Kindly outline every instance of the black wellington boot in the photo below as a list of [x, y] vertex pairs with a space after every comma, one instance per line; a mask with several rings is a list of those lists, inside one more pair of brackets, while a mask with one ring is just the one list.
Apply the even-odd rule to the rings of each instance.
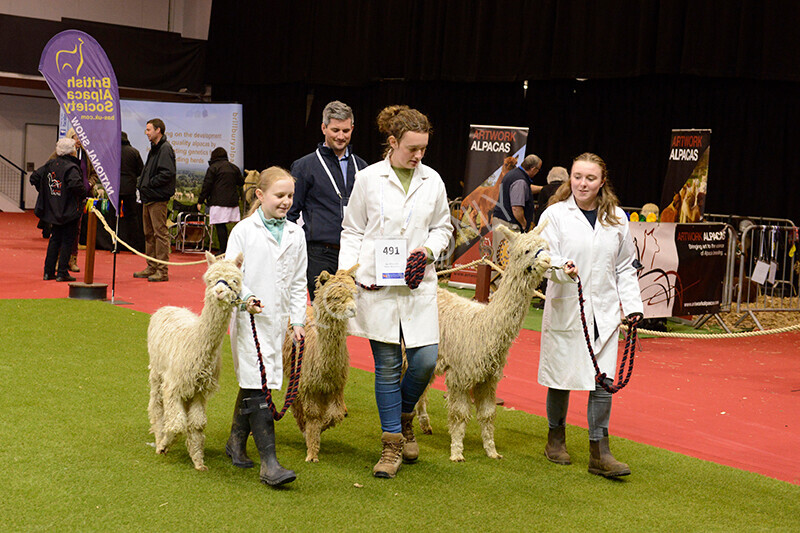
[[246, 445], [250, 432], [249, 414], [242, 412], [244, 406], [242, 402], [244, 398], [244, 391], [240, 388], [237, 396], [230, 435], [225, 447], [226, 454], [231, 458], [233, 465], [242, 468], [250, 468], [254, 466], [253, 461], [246, 455]]
[[246, 398], [244, 403], [248, 406], [250, 427], [261, 459], [260, 480], [264, 483], [271, 486], [277, 486], [292, 482], [297, 478], [294, 471], [282, 467], [277, 460], [275, 448], [275, 437], [273, 416], [266, 403], [264, 394], [256, 397]]

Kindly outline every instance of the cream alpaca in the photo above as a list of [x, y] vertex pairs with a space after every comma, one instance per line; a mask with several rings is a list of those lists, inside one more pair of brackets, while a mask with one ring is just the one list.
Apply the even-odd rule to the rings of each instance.
[[[502, 458], [495, 449], [494, 428], [496, 389], [506, 363], [509, 348], [521, 329], [535, 290], [550, 265], [547, 243], [539, 236], [543, 226], [524, 234], [518, 234], [500, 225], [499, 229], [509, 241], [509, 259], [499, 287], [488, 304], [481, 304], [456, 295], [444, 289], [438, 289], [438, 299], [440, 338], [436, 375], [446, 374], [449, 431], [451, 436], [451, 461], [464, 461], [463, 442], [466, 425], [470, 417], [471, 394], [476, 407], [476, 416], [480, 425], [484, 449], [490, 458]], [[431, 433], [429, 418], [426, 411], [426, 396], [422, 397], [416, 408], [424, 433]]]
[[[349, 372], [349, 354], [346, 343], [348, 319], [354, 317], [356, 312], [354, 275], [358, 265], [348, 270], [339, 270], [333, 277], [324, 270], [317, 278], [314, 304], [307, 311], [305, 346], [298, 395], [292, 405], [292, 412], [300, 429], [304, 433], [307, 449], [306, 462], [318, 462], [321, 432], [333, 426], [345, 417], [344, 389]], [[289, 359], [292, 345], [291, 337], [287, 334], [283, 349], [284, 367], [288, 373], [291, 367]]]
[[178, 433], [185, 433], [187, 449], [197, 470], [208, 470], [204, 463], [204, 450], [207, 400], [217, 390], [221, 364], [220, 348], [226, 334], [233, 307], [241, 287], [243, 259], [241, 253], [234, 261], [218, 259], [206, 251], [206, 256], [209, 266], [202, 278], [206, 285], [204, 307], [199, 317], [187, 309], [169, 306], [160, 308], [151, 317], [148, 329], [148, 349], [150, 357], [150, 397], [148, 409], [152, 432], [155, 436], [156, 453], [166, 454]]

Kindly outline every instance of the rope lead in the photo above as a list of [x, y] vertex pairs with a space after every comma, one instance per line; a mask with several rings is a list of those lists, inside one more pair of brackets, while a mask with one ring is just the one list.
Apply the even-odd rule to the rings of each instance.
[[[606, 373], [601, 373], [599, 367], [596, 356], [593, 349], [585, 315], [585, 302], [580, 277], [576, 275], [579, 302], [580, 308], [580, 316], [587, 346], [595, 371], [595, 381], [604, 389], [610, 393], [613, 394], [619, 391], [627, 385], [632, 374], [634, 362], [635, 348], [637, 337], [637, 328], [635, 323], [630, 324], [626, 335], [624, 355], [619, 369], [617, 381], [618, 385], [608, 385], [606, 382], [607, 377]], [[625, 372], [627, 363], [627, 374]], [[630, 354], [629, 365], [628, 358]]]
[[[255, 323], [255, 315], [250, 313], [250, 320], [254, 342], [256, 347], [258, 358], [259, 368], [261, 375], [262, 391], [266, 396], [266, 403], [272, 414], [274, 420], [281, 420], [298, 395], [304, 348], [304, 340], [302, 337], [297, 344], [293, 344], [291, 354], [291, 368], [290, 377], [286, 392], [282, 409], [278, 411], [272, 399], [271, 391], [267, 387], [266, 373]], [[255, 300], [253, 304], [261, 308], [261, 301]]]

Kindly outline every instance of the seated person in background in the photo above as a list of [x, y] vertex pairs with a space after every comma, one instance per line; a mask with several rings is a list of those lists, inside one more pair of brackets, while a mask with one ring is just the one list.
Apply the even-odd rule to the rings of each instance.
[[540, 220], [541, 215], [547, 207], [550, 198], [554, 195], [556, 191], [564, 182], [568, 181], [569, 176], [565, 167], [555, 166], [549, 172], [547, 176], [547, 184], [543, 186], [537, 197], [537, 206], [535, 212], [535, 220]]

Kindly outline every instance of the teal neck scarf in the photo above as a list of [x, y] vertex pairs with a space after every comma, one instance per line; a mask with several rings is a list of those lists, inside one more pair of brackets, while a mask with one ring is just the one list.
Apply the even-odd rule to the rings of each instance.
[[285, 218], [271, 218], [267, 219], [262, 209], [257, 209], [262, 222], [278, 243], [280, 244], [286, 220]]

